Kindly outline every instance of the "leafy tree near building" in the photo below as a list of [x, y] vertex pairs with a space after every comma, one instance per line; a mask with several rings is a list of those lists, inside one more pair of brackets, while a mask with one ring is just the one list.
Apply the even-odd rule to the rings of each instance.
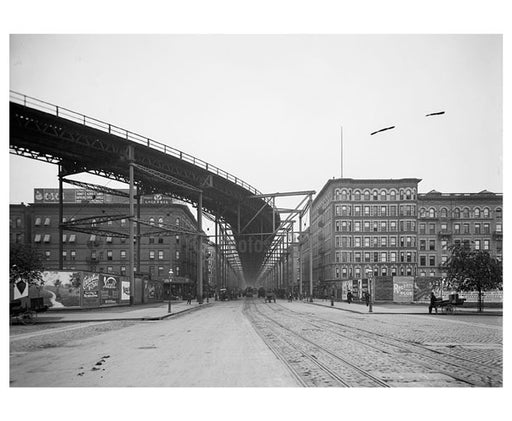
[[43, 282], [42, 272], [44, 269], [43, 263], [39, 252], [29, 245], [24, 244], [10, 243], [10, 272], [9, 276], [11, 285], [21, 279], [33, 286], [42, 286], [44, 281]]
[[451, 245], [450, 250], [451, 254], [447, 261], [442, 266], [447, 272], [447, 280], [449, 284], [459, 291], [478, 291], [479, 302], [479, 311], [483, 311], [483, 304], [482, 297], [484, 291], [492, 289], [501, 289], [503, 280], [502, 262], [492, 257], [487, 251], [479, 250], [473, 250], [466, 246], [462, 245]]

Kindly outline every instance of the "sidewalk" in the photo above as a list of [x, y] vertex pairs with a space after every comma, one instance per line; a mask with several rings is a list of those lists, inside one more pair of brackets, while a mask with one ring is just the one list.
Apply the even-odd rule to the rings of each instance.
[[54, 309], [37, 315], [36, 324], [49, 323], [59, 323], [109, 321], [132, 320], [161, 320], [182, 313], [195, 310], [205, 306], [212, 306], [213, 300], [208, 303], [199, 304], [194, 300], [192, 304], [188, 304], [184, 301], [171, 301], [171, 313], [168, 312], [168, 302], [145, 304], [130, 306], [120, 306], [89, 309], [59, 310]]
[[[428, 304], [409, 304], [387, 303], [375, 303], [373, 305], [372, 314], [419, 314], [428, 315]], [[330, 300], [314, 299], [314, 302], [308, 304], [323, 306], [334, 309], [347, 311], [355, 313], [369, 313], [369, 309], [364, 303], [356, 302], [349, 304], [345, 301], [334, 301], [334, 306], [331, 306]], [[484, 306], [483, 312], [479, 312], [477, 307], [468, 307], [460, 306], [455, 308], [453, 313], [444, 313], [438, 310], [438, 314], [444, 314], [449, 315], [453, 314], [462, 315], [479, 315], [484, 316], [488, 315], [501, 316], [503, 315], [503, 308], [487, 308]], [[433, 310], [433, 314], [435, 314], [435, 310]]]

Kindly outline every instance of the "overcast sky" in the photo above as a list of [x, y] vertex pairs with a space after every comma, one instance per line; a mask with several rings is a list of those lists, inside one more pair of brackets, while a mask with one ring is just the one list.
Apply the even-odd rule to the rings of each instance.
[[[445, 192], [503, 191], [502, 168], [502, 40], [500, 35], [418, 35], [192, 36], [22, 36], [15, 33], [137, 33], [479, 33], [502, 34], [508, 26], [505, 0], [412, 2], [405, 0], [350, 2], [322, 0], [260, 0], [253, 6], [244, 1], [164, 1], [165, 7], [155, 7], [155, 1], [119, 3], [91, 0], [85, 3], [50, 0], [44, 2], [4, 2], [0, 19], [4, 31], [4, 57], [9, 57], [8, 88], [109, 122], [191, 153], [237, 176], [264, 192], [310, 189], [319, 191], [329, 178], [340, 176], [340, 126], [344, 134], [344, 176], [356, 178], [421, 177], [420, 192], [436, 189]], [[379, 391], [342, 392], [352, 405], [328, 405], [324, 402], [339, 402], [339, 391], [312, 396], [296, 389], [284, 396], [273, 389], [266, 391], [229, 390], [230, 402], [244, 402], [233, 411], [224, 411], [223, 417], [237, 416], [242, 410], [251, 419], [261, 418], [261, 411], [246, 412], [249, 395], [285, 417], [296, 419], [337, 415], [358, 416], [363, 405], [369, 416], [401, 420], [413, 415], [425, 420], [429, 413], [416, 410], [426, 402], [434, 402], [445, 413], [468, 413], [480, 418], [488, 415], [488, 406], [454, 405], [443, 390], [423, 390], [413, 396], [397, 389], [392, 397], [399, 405], [398, 410], [382, 411], [387, 405]], [[56, 166], [4, 154], [3, 170], [10, 164], [10, 203], [32, 202], [34, 187], [57, 187]], [[162, 406], [114, 404], [85, 393], [100, 403], [100, 412], [117, 416], [125, 407], [130, 416], [149, 417]], [[174, 389], [171, 396], [186, 404], [172, 407], [172, 414], [194, 416], [180, 410], [197, 407], [197, 390], [189, 395]], [[225, 401], [225, 391], [209, 391], [199, 396], [212, 408]], [[26, 394], [9, 394], [13, 409], [26, 404]], [[43, 407], [50, 396], [41, 391], [28, 397]], [[169, 390], [151, 390], [147, 398], [169, 399]], [[493, 408], [507, 405], [503, 392], [493, 402]], [[393, 125], [397, 128], [370, 137], [372, 131]], [[126, 402], [127, 390], [115, 394], [115, 402]], [[424, 118], [425, 113], [445, 110], [444, 116]], [[300, 398], [308, 405], [284, 405]], [[90, 417], [69, 407], [76, 418]], [[94, 180], [114, 188], [114, 181]], [[464, 402], [465, 395], [455, 395], [456, 402]], [[3, 131], [8, 138], [7, 116]], [[141, 390], [136, 390], [133, 399], [140, 398]], [[66, 401], [73, 402], [71, 390]]]
[[[101, 35], [10, 35], [10, 89], [114, 124], [184, 151], [234, 174], [263, 192], [302, 190], [320, 190], [329, 178], [341, 176], [341, 126], [343, 130], [343, 176], [355, 178], [421, 178], [420, 193], [434, 189], [444, 192], [477, 192], [485, 189], [502, 193], [502, 37], [497, 35]], [[32, 202], [34, 187], [57, 187], [56, 166], [10, 155], [10, 203]], [[396, 128], [371, 136], [372, 132], [390, 125]], [[425, 117], [427, 113], [445, 111], [445, 115]], [[119, 186], [112, 181], [99, 180], [110, 187]]]

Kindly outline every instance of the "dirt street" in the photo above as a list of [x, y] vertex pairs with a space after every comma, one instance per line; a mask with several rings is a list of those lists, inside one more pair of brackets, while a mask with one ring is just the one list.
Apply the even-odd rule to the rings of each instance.
[[10, 377], [10, 386], [182, 386], [297, 386], [295, 380], [265, 344], [261, 340], [242, 313], [242, 302], [233, 301], [221, 303], [178, 317], [156, 322], [131, 323], [126, 327], [118, 326], [113, 330], [97, 333], [92, 336], [85, 335], [78, 330], [64, 340], [61, 336], [51, 335], [40, 338], [34, 346], [29, 347], [21, 341], [11, 342]]

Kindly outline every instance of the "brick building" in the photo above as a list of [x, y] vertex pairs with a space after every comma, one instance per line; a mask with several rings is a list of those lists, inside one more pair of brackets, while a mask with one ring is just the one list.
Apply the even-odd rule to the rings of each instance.
[[[68, 222], [89, 219], [88, 233], [72, 230], [64, 230], [62, 235], [63, 249], [62, 269], [128, 275], [129, 265], [128, 221], [129, 207], [127, 198], [86, 191], [81, 189], [64, 189], [63, 222]], [[145, 221], [140, 227], [140, 232], [135, 245], [135, 271], [151, 279], [164, 281], [169, 278], [169, 271], [172, 267], [175, 289], [192, 288], [197, 278], [197, 236], [186, 233], [174, 233], [165, 229], [171, 228], [192, 232], [197, 229], [197, 221], [187, 206], [175, 203], [169, 198], [155, 195], [142, 197], [140, 207], [140, 220]], [[29, 243], [39, 250], [46, 270], [59, 270], [59, 204], [55, 189], [34, 189], [34, 203], [10, 205], [10, 242]], [[211, 253], [211, 245], [203, 244], [205, 261], [203, 265], [205, 282], [212, 280], [214, 275], [212, 265], [209, 261], [215, 255]], [[113, 216], [118, 219], [107, 221], [101, 219], [106, 216]]]
[[[448, 245], [462, 243], [474, 248], [489, 251], [494, 258], [502, 259], [502, 195], [486, 191], [478, 193], [441, 193], [434, 191], [423, 194], [418, 192], [419, 179], [412, 178], [396, 179], [356, 179], [345, 178], [329, 180], [313, 201], [310, 224], [313, 253], [313, 280], [316, 285], [328, 285], [340, 281], [364, 279], [369, 277], [412, 276], [424, 276], [439, 277], [444, 275], [441, 265], [449, 257]], [[309, 234], [302, 237], [303, 286], [308, 290], [308, 264]]]

